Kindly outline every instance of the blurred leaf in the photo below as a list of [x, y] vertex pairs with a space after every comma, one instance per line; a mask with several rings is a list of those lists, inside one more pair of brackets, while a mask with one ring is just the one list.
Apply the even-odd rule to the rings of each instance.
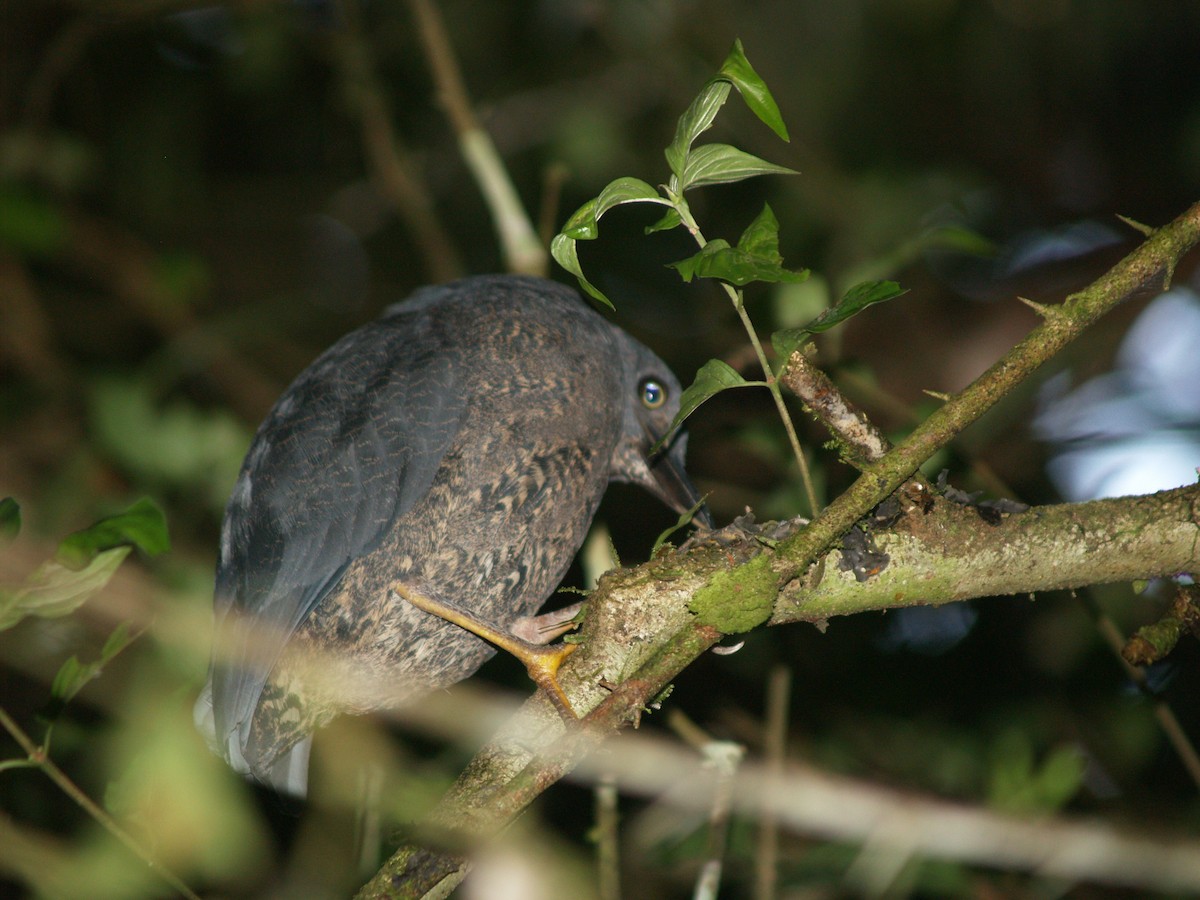
[[92, 677], [93, 672], [85, 673], [85, 668], [80, 662], [77, 656], [71, 655], [60, 667], [51, 684], [51, 696], [65, 703], [76, 694], [86, 681]]
[[213, 510], [222, 509], [236, 477], [250, 440], [249, 430], [227, 410], [201, 408], [180, 399], [164, 405], [155, 402], [155, 391], [148, 379], [133, 377], [109, 377], [98, 380], [89, 393], [89, 410], [92, 427], [105, 451], [149, 489], [175, 488], [184, 490], [190, 497], [200, 497]]
[[869, 306], [901, 296], [909, 291], [892, 281], [862, 282], [849, 289], [840, 301], [803, 326], [778, 332], [772, 335], [772, 343], [781, 359], [785, 359], [811, 335], [826, 331], [857, 314]]
[[0, 544], [9, 543], [19, 535], [21, 527], [20, 505], [11, 497], [5, 497], [0, 502]]
[[960, 225], [937, 225], [925, 229], [914, 237], [905, 237], [888, 250], [865, 259], [842, 273], [841, 283], [855, 283], [886, 278], [921, 260], [927, 252], [942, 250], [974, 256], [989, 256], [995, 253], [995, 244], [978, 233]]
[[0, 246], [7, 246], [21, 256], [43, 258], [54, 254], [65, 240], [67, 228], [65, 220], [56, 204], [50, 200], [23, 189], [11, 183], [0, 182]]
[[67, 659], [60, 668], [51, 685], [51, 696], [59, 702], [59, 708], [67, 703], [91, 680], [101, 674], [105, 666], [136, 639], [137, 635], [131, 633], [129, 623], [121, 622], [106, 641], [97, 660], [84, 664], [74, 655]]
[[691, 146], [697, 137], [710, 127], [717, 113], [726, 101], [730, 88], [730, 82], [718, 75], [707, 82], [682, 116], [678, 120], [674, 137], [671, 144], [665, 149], [665, 156], [672, 173], [682, 181], [684, 168]]
[[763, 382], [749, 382], [722, 360], [711, 359], [700, 368], [693, 383], [685, 389], [680, 399], [680, 408], [663, 437], [651, 449], [651, 454], [658, 452], [680, 425], [704, 402], [716, 394], [731, 388], [751, 386], [761, 386]]
[[172, 252], [159, 255], [153, 261], [153, 273], [160, 290], [158, 294], [167, 298], [177, 306], [191, 306], [209, 291], [210, 279], [208, 267], [201, 258], [191, 253]]
[[127, 696], [130, 703], [120, 729], [115, 730], [108, 753], [110, 780], [103, 804], [163, 863], [186, 878], [196, 874], [223, 882], [248, 873], [256, 865], [262, 865], [267, 848], [263, 828], [257, 818], [244, 784], [206, 747], [192, 723], [190, 687], [178, 688], [173, 680], [163, 678], [163, 671], [147, 663], [145, 668], [135, 673]]
[[679, 179], [679, 190], [715, 184], [736, 182], [760, 175], [775, 174], [798, 174], [792, 169], [769, 162], [727, 144], [713, 143], [695, 148], [688, 156]]
[[991, 769], [989, 777], [988, 798], [990, 804], [999, 809], [1023, 814], [1052, 812], [1058, 809], [1079, 791], [1084, 773], [1084, 758], [1073, 746], [1056, 747], [1038, 766], [1031, 737], [1020, 729], [1013, 728], [999, 734], [991, 744]]
[[0, 593], [0, 630], [10, 628], [27, 615], [35, 615], [48, 618], [66, 615], [72, 612], [106, 584], [131, 550], [127, 545], [100, 552], [82, 569], [71, 569], [55, 561], [47, 561], [32, 573], [23, 586], [14, 592]]
[[142, 498], [122, 513], [102, 519], [87, 528], [69, 535], [60, 542], [57, 554], [58, 561], [70, 568], [77, 569], [85, 565], [100, 551], [127, 544], [135, 546], [149, 555], [158, 555], [170, 549], [170, 544], [165, 517], [157, 505], [148, 498]]
[[790, 140], [778, 106], [764, 81], [753, 68], [745, 55], [742, 43], [738, 38], [720, 70], [720, 75], [728, 78], [739, 91], [748, 108], [765, 124], [769, 127], [784, 141]]
[[797, 327], [813, 319], [829, 306], [831, 302], [829, 282], [818, 274], [813, 274], [803, 282], [792, 284], [780, 284], [771, 294], [772, 317], [777, 330], [784, 330]]

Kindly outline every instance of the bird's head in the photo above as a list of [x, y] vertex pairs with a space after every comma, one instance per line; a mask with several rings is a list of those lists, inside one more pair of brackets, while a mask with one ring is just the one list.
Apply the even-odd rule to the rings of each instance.
[[[621, 437], [614, 452], [609, 480], [633, 483], [643, 487], [677, 512], [685, 513], [702, 500], [686, 473], [685, 462], [687, 432], [680, 429], [661, 447], [655, 447], [668, 432], [679, 407], [682, 390], [678, 380], [668, 367], [650, 350], [622, 332], [618, 334], [622, 363], [623, 424]], [[702, 506], [697, 512], [695, 520], [710, 528], [712, 521], [707, 508]]]

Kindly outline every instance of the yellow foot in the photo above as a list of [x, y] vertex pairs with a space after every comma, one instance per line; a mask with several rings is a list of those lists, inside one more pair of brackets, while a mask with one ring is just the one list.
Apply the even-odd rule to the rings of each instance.
[[579, 719], [557, 680], [557, 673], [562, 664], [577, 648], [577, 644], [560, 644], [550, 645], [536, 644], [508, 632], [500, 630], [459, 607], [432, 598], [401, 582], [394, 582], [391, 590], [419, 609], [457, 625], [513, 655], [524, 664], [530, 677], [548, 696], [565, 719], [574, 720]]

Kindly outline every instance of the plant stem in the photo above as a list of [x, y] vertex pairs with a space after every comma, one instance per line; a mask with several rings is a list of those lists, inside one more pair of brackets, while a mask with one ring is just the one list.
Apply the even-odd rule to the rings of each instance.
[[179, 894], [191, 900], [201, 900], [182, 880], [157, 860], [126, 831], [104, 810], [82, 791], [45, 753], [45, 748], [37, 745], [0, 706], [0, 724], [14, 739], [28, 756], [28, 764], [42, 770], [60, 789], [115, 838], [124, 845]]
[[[810, 508], [810, 515], [815, 517], [820, 511], [820, 507], [809, 467], [781, 390], [768, 361], [760, 340], [745, 308], [741, 291], [729, 283], [721, 282], [726, 293], [729, 297], [749, 338], [757, 359], [764, 374], [765, 384], [772, 396], [794, 456], [797, 461], [806, 498]], [[667, 191], [672, 205], [678, 213], [684, 225], [702, 249], [708, 244], [692, 214], [686, 200], [682, 195]]]

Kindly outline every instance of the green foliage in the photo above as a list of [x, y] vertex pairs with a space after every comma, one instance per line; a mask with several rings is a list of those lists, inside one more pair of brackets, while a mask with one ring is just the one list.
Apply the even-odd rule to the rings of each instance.
[[58, 206], [51, 200], [16, 184], [0, 181], [0, 247], [10, 249], [21, 257], [44, 258], [56, 252], [65, 240], [67, 227], [66, 222]]
[[0, 589], [0, 630], [10, 628], [26, 616], [33, 615], [49, 618], [67, 615], [76, 610], [107, 583], [134, 546], [152, 556], [170, 549], [163, 514], [152, 501], [143, 498], [123, 513], [100, 520], [92, 526], [70, 535], [61, 542], [55, 558], [44, 562], [16, 590]]
[[104, 667], [108, 663], [135, 640], [137, 635], [132, 633], [128, 622], [123, 622], [117, 626], [104, 643], [99, 658], [89, 663], [81, 663], [77, 655], [73, 655], [64, 662], [57, 673], [51, 685], [51, 696], [60, 706], [70, 702], [87, 683], [100, 674]]
[[1002, 810], [1023, 814], [1055, 812], [1077, 794], [1082, 784], [1086, 760], [1075, 746], [1062, 746], [1054, 749], [1039, 763], [1029, 736], [1023, 730], [1011, 729], [999, 735], [992, 745], [992, 766], [988, 788], [989, 803]]
[[[694, 144], [709, 129], [735, 87], [753, 113], [785, 141], [789, 137], [776, 101], [745, 55], [741, 41], [737, 41], [717, 73], [709, 79], [678, 120], [672, 142], [663, 152], [672, 176], [658, 190], [639, 178], [625, 177], [612, 181], [597, 197], [581, 206], [552, 240], [551, 251], [558, 264], [575, 276], [584, 292], [611, 308], [611, 301], [585, 277], [578, 256], [577, 241], [597, 239], [600, 218], [613, 207], [630, 203], [652, 203], [669, 207], [664, 216], [645, 230], [647, 234], [683, 226], [700, 245], [697, 254], [671, 264], [685, 282], [704, 277], [720, 282], [741, 319], [766, 380], [749, 382], [722, 361], [709, 360], [683, 395], [680, 411], [659, 447], [701, 403], [725, 389], [755, 385], [769, 388], [799, 467], [807, 504], [815, 515], [818, 504], [814, 483], [779, 387], [746, 310], [741, 289], [750, 284], [798, 284], [808, 278], [809, 271], [785, 269], [779, 249], [779, 222], [767, 204], [734, 245], [721, 238], [705, 239], [693, 215], [685, 193], [693, 188], [738, 182], [761, 175], [797, 174], [794, 170], [765, 160], [725, 143]], [[775, 335], [775, 348], [785, 359], [808, 335], [834, 327], [869, 306], [905, 293], [895, 282], [867, 282], [850, 289], [840, 302], [801, 328]]]
[[142, 478], [150, 487], [160, 489], [180, 489], [198, 497], [213, 510], [222, 509], [250, 441], [250, 433], [226, 410], [206, 410], [181, 400], [175, 400], [164, 406], [156, 402], [155, 389], [148, 379], [132, 377], [110, 377], [99, 381], [89, 394], [89, 411], [98, 438], [104, 448], [128, 471]]
[[20, 505], [11, 497], [5, 497], [0, 502], [0, 545], [14, 541], [19, 534], [21, 527]]
[[30, 614], [48, 618], [64, 616], [73, 612], [106, 584], [130, 551], [130, 547], [119, 547], [98, 554], [81, 569], [73, 569], [52, 560], [45, 562], [30, 575], [18, 590], [0, 592], [0, 631], [10, 628]]
[[672, 535], [689, 524], [705, 503], [707, 497], [703, 497], [689, 509], [681, 513], [674, 524], [660, 533], [652, 546], [650, 557], [654, 557]]
[[126, 545], [136, 547], [151, 556], [158, 555], [171, 549], [165, 517], [160, 508], [150, 499], [143, 497], [123, 512], [100, 520], [89, 527], [69, 535], [60, 542], [56, 558], [68, 568], [78, 569], [84, 567], [102, 551]]
[[[728, 144], [716, 143], [692, 147], [696, 139], [709, 128], [728, 97], [731, 87], [736, 87], [750, 109], [779, 136], [787, 141], [787, 132], [775, 100], [744, 54], [741, 42], [737, 41], [718, 73], [709, 80], [678, 121], [672, 143], [664, 151], [672, 175], [660, 191], [640, 179], [625, 176], [612, 181], [597, 197], [583, 205], [571, 216], [551, 244], [551, 254], [562, 267], [576, 277], [583, 291], [611, 308], [611, 301], [585, 277], [578, 259], [576, 242], [599, 237], [598, 221], [610, 208], [629, 203], [652, 203], [671, 207], [664, 217], [647, 229], [648, 233], [685, 225], [698, 238], [703, 253], [704, 246], [683, 193], [692, 188], [737, 182], [763, 174], [794, 174], [793, 170], [758, 158]], [[686, 281], [695, 276], [720, 278], [727, 272], [745, 280], [734, 282], [744, 284], [751, 280], [785, 280], [797, 273], [784, 273], [777, 263], [772, 267], [760, 259], [754, 264], [765, 272], [780, 273], [778, 278], [749, 277], [750, 258], [763, 256], [739, 244], [738, 253], [723, 261], [703, 263], [711, 272], [687, 268]], [[756, 226], [760, 241], [767, 226], [761, 222]], [[774, 237], [777, 249], [777, 224]]]
[[838, 303], [827, 309], [804, 326], [777, 332], [772, 335], [772, 342], [777, 354], [784, 361], [812, 335], [827, 331], [870, 306], [907, 294], [907, 289], [901, 288], [895, 281], [873, 281], [858, 284], [848, 290]]
[[651, 453], [658, 452], [680, 425], [702, 404], [713, 396], [725, 390], [738, 387], [761, 386], [764, 382], [753, 382], [747, 380], [725, 362], [715, 359], [709, 359], [698, 371], [694, 380], [683, 392], [680, 398], [680, 408], [666, 433], [652, 448]]
[[709, 241], [698, 254], [670, 265], [678, 270], [684, 281], [689, 282], [695, 277], [715, 278], [739, 286], [753, 282], [774, 283], [799, 283], [805, 281], [809, 274], [807, 270], [791, 271], [783, 268], [778, 246], [778, 222], [769, 206], [765, 205], [763, 211], [742, 234], [736, 247], [731, 247], [726, 241], [719, 239]]

